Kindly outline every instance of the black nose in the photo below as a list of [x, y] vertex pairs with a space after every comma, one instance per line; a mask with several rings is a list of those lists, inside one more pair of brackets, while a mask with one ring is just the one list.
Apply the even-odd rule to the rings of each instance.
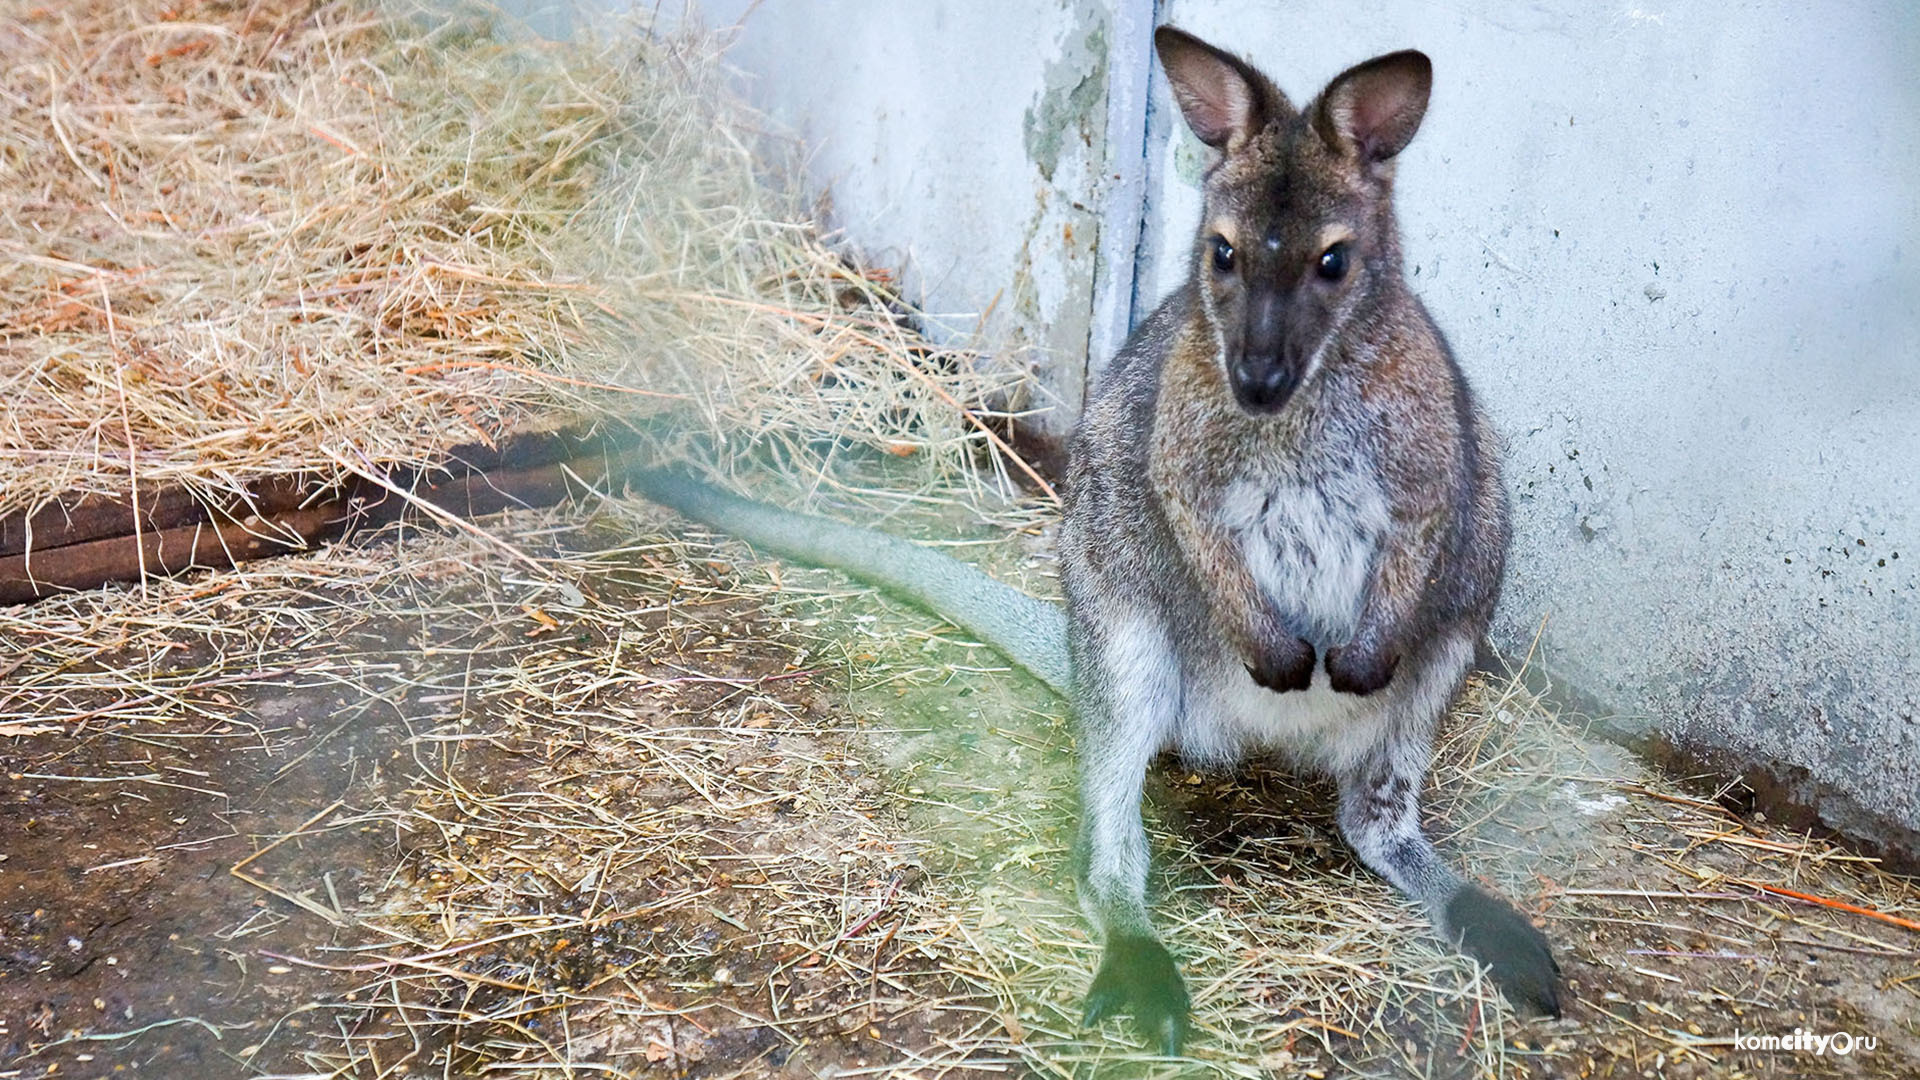
[[1278, 411], [1287, 401], [1296, 388], [1297, 378], [1291, 367], [1275, 360], [1251, 362], [1244, 360], [1234, 366], [1232, 382], [1235, 395], [1242, 407], [1250, 411], [1268, 413]]

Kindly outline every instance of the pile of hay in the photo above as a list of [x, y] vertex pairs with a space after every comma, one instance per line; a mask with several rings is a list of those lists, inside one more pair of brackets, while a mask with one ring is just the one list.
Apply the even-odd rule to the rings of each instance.
[[244, 5], [84, 0], [1, 16], [0, 205], [0, 515], [69, 494], [176, 486], [235, 494], [262, 477], [298, 471], [335, 476], [341, 459], [429, 465], [448, 447], [599, 415], [631, 422], [671, 411], [679, 447], [722, 469], [750, 454], [814, 485], [832, 476], [827, 459], [855, 445], [926, 463], [906, 484], [974, 474], [954, 467], [994, 441], [975, 408], [1001, 387], [965, 354], [931, 352], [902, 325], [882, 273], [863, 273], [829, 250], [757, 155], [762, 125], [724, 92], [710, 39], [631, 27], [565, 45], [538, 40], [480, 9], [262, 0]]

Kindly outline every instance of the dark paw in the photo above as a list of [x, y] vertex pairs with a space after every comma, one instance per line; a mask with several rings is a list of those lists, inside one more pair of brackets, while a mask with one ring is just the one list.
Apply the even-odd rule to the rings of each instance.
[[1258, 650], [1253, 662], [1246, 665], [1248, 673], [1258, 685], [1276, 692], [1300, 691], [1309, 688], [1316, 662], [1315, 650], [1310, 643], [1298, 637], [1282, 636]]
[[1189, 997], [1172, 956], [1160, 942], [1148, 937], [1115, 937], [1109, 942], [1087, 998], [1083, 1026], [1091, 1026], [1113, 1015], [1132, 1015], [1136, 1029], [1165, 1056], [1178, 1056], [1188, 1031]]
[[1338, 692], [1364, 696], [1384, 688], [1389, 682], [1399, 662], [1399, 655], [1380, 650], [1349, 645], [1330, 648], [1326, 657], [1330, 688]]
[[1471, 886], [1462, 886], [1446, 905], [1447, 925], [1463, 952], [1486, 965], [1493, 981], [1516, 1010], [1560, 1017], [1560, 971], [1544, 935], [1508, 902]]

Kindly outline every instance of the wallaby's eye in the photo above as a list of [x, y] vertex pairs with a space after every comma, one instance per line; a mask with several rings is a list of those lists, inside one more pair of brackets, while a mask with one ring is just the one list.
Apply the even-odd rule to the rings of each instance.
[[1348, 271], [1348, 246], [1344, 241], [1334, 244], [1321, 254], [1317, 266], [1317, 273], [1323, 279], [1329, 281], [1340, 281]]
[[1214, 268], [1222, 274], [1231, 273], [1235, 266], [1234, 258], [1235, 254], [1233, 246], [1222, 236], [1214, 236], [1212, 247], [1213, 251], [1212, 258]]

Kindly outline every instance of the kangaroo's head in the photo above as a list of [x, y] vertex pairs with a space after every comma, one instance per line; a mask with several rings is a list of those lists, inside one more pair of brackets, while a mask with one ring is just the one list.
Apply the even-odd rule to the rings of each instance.
[[1220, 153], [1204, 178], [1205, 208], [1193, 259], [1202, 317], [1211, 325], [1220, 362], [1239, 406], [1252, 413], [1275, 413], [1316, 374], [1328, 345], [1372, 292], [1399, 273], [1399, 253], [1392, 212], [1392, 159], [1411, 141], [1424, 115], [1431, 85], [1431, 62], [1419, 51], [1396, 52], [1362, 63], [1337, 76], [1306, 109], [1296, 109], [1271, 81], [1245, 62], [1174, 28], [1156, 31], [1156, 48], [1183, 116], [1196, 137]]

